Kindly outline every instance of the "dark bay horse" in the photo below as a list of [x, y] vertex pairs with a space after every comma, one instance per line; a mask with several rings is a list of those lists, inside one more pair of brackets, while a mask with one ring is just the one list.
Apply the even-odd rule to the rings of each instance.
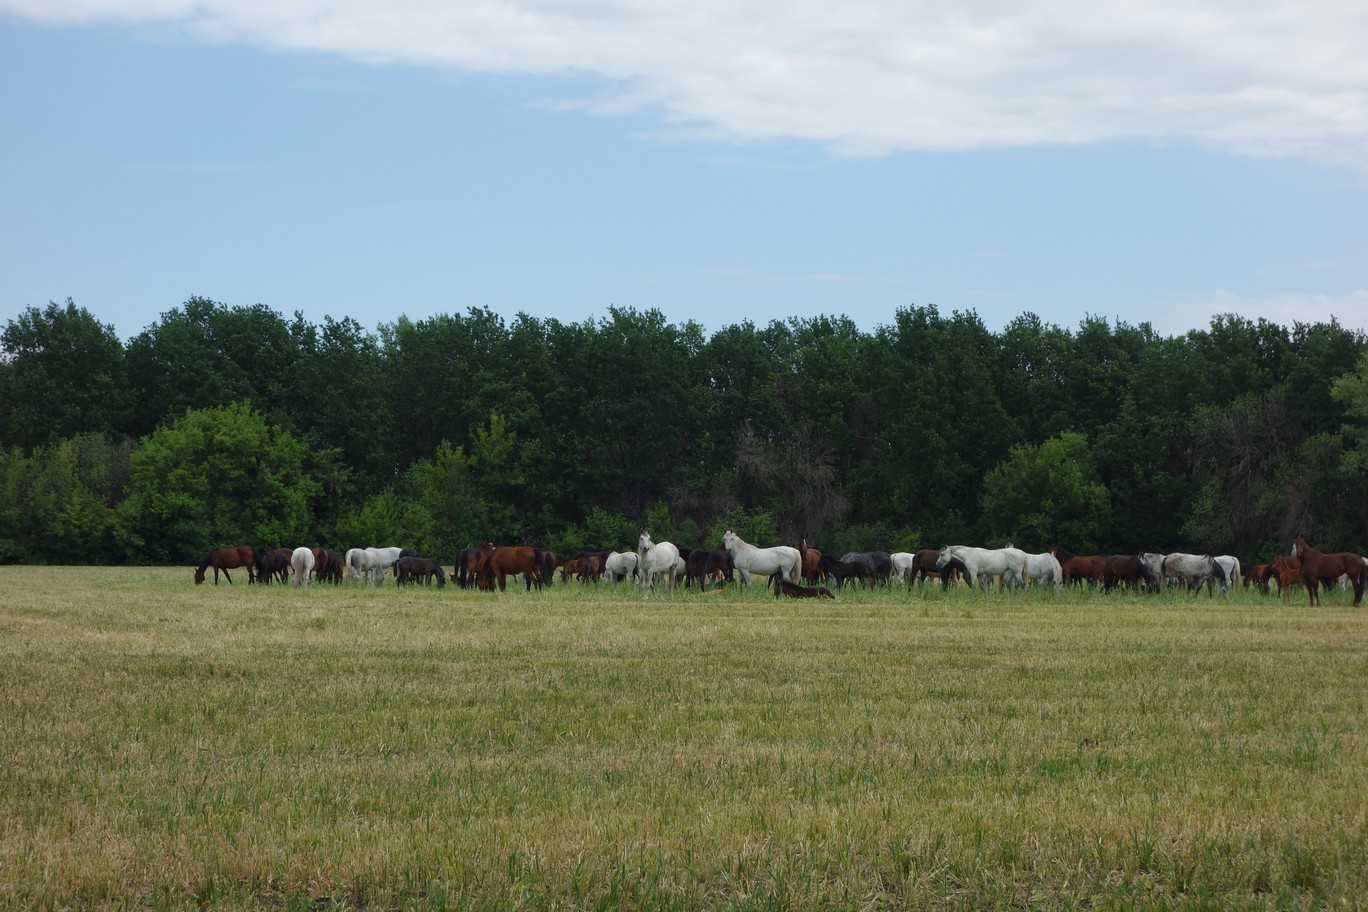
[[443, 588], [447, 580], [443, 568], [435, 561], [420, 557], [412, 557], [406, 556], [399, 559], [394, 566], [394, 576], [396, 586], [421, 583], [426, 586], [431, 584], [433, 577], [437, 582], [437, 588]]
[[1110, 591], [1120, 584], [1125, 584], [1132, 588], [1140, 589], [1143, 582], [1157, 590], [1158, 583], [1144, 562], [1136, 555], [1118, 555], [1105, 558], [1104, 591]]
[[1332, 586], [1340, 576], [1347, 576], [1354, 589], [1353, 607], [1361, 607], [1365, 584], [1368, 580], [1368, 565], [1362, 556], [1351, 552], [1323, 553], [1310, 547], [1302, 535], [1298, 535], [1294, 543], [1293, 552], [1300, 562], [1303, 582], [1308, 592], [1310, 606], [1320, 605], [1319, 589], [1322, 582]]
[[194, 581], [197, 586], [205, 581], [206, 570], [212, 566], [214, 573], [214, 581], [217, 586], [220, 570], [231, 585], [232, 581], [228, 571], [231, 569], [246, 568], [249, 584], [255, 582], [255, 568], [258, 562], [258, 550], [250, 546], [212, 548], [204, 555], [195, 572]]
[[496, 547], [489, 553], [478, 578], [478, 585], [481, 590], [492, 591], [496, 582], [500, 591], [506, 591], [506, 578], [510, 575], [522, 574], [525, 579], [527, 591], [531, 591], [534, 583], [539, 591], [543, 585], [543, 572], [545, 563], [542, 552], [531, 547], [525, 546], [501, 547]]

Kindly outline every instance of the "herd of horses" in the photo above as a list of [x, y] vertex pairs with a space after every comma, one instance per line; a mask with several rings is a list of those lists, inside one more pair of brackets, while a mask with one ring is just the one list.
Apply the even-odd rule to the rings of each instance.
[[[1178, 586], [1194, 591], [1256, 586], [1266, 594], [1276, 582], [1285, 602], [1294, 586], [1304, 587], [1311, 605], [1320, 605], [1320, 589], [1338, 585], [1353, 591], [1353, 606], [1360, 607], [1368, 575], [1368, 560], [1354, 552], [1323, 553], [1310, 547], [1300, 534], [1289, 552], [1242, 573], [1239, 559], [1229, 555], [1145, 552], [1123, 555], [1078, 555], [1058, 545], [1035, 555], [1010, 546], [994, 549], [957, 545], [911, 552], [849, 552], [836, 559], [810, 547], [804, 538], [798, 546], [756, 547], [728, 530], [719, 548], [694, 549], [652, 540], [648, 532], [641, 533], [635, 551], [584, 551], [567, 556], [527, 546], [496, 546], [489, 541], [456, 552], [452, 577], [458, 587], [505, 591], [509, 577], [522, 578], [527, 592], [552, 583], [558, 570], [562, 581], [575, 579], [585, 583], [631, 581], [644, 591], [696, 585], [705, 592], [709, 583], [767, 581], [778, 597], [833, 598], [829, 585], [878, 585], [901, 581], [911, 584], [936, 580], [946, 587], [961, 580], [970, 587], [1008, 589], [1046, 586], [1059, 593], [1066, 585], [1096, 585], [1106, 592], [1121, 587], [1151, 591]], [[241, 545], [208, 550], [195, 572], [195, 584], [204, 583], [208, 569], [232, 582], [229, 570], [245, 569], [249, 583], [291, 582], [298, 589], [312, 579], [339, 584], [346, 579], [380, 585], [388, 572], [397, 584], [446, 585], [446, 572], [439, 562], [399, 547], [354, 548], [344, 552], [308, 547], [268, 549]]]

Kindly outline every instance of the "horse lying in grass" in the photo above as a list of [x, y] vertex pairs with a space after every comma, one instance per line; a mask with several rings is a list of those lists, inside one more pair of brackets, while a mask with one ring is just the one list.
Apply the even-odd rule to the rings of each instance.
[[787, 596], [794, 598], [818, 598], [835, 599], [833, 594], [827, 587], [818, 585], [805, 586], [790, 582], [776, 577], [775, 582], [775, 597]]

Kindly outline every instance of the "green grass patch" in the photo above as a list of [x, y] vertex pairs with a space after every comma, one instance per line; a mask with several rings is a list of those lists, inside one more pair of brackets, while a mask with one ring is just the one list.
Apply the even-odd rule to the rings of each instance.
[[834, 603], [726, 593], [644, 597], [633, 589], [560, 585], [538, 594], [340, 587], [193, 586], [190, 569], [0, 567], [0, 908], [299, 909], [1094, 909], [1355, 907], [1368, 892], [1368, 614], [1338, 595], [1318, 610], [1245, 591], [1223, 598], [915, 590], [840, 593]]

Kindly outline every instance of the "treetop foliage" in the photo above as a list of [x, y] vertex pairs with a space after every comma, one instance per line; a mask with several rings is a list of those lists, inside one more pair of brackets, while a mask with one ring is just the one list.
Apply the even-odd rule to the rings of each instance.
[[487, 538], [561, 549], [632, 546], [639, 526], [655, 521], [654, 536], [702, 547], [727, 525], [794, 544], [803, 535], [822, 550], [907, 550], [956, 542], [1044, 547], [1057, 540], [1076, 551], [1197, 550], [1264, 559], [1301, 531], [1338, 549], [1368, 550], [1368, 339], [1331, 321], [1283, 326], [1227, 314], [1179, 337], [1090, 315], [1070, 330], [1025, 313], [995, 333], [975, 314], [907, 306], [870, 333], [837, 316], [737, 323], [708, 334], [695, 322], [672, 323], [661, 311], [611, 307], [603, 317], [572, 322], [519, 315], [510, 322], [486, 308], [384, 324], [371, 333], [349, 317], [316, 325], [257, 305], [236, 307], [195, 296], [126, 343], [75, 302], [24, 310], [0, 337], [0, 560], [169, 562], [195, 559], [211, 545], [318, 543], [337, 548], [401, 542], [447, 561], [457, 548]]

